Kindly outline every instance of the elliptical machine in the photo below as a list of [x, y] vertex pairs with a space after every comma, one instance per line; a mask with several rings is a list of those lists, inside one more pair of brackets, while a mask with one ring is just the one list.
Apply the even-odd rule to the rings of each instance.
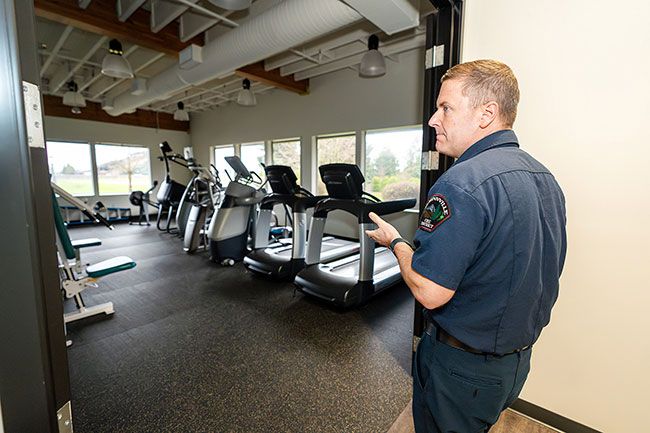
[[[215, 216], [222, 199], [224, 189], [220, 181], [218, 170], [212, 164], [210, 168], [203, 167], [196, 163], [190, 158], [191, 163], [189, 167], [195, 174], [192, 180], [191, 188], [186, 189], [187, 196], [184, 203], [191, 205], [187, 214], [187, 220], [183, 224], [185, 228], [183, 234], [183, 250], [189, 254], [196, 252], [200, 248], [207, 248], [208, 244], [208, 225]], [[179, 230], [181, 226], [181, 222], [179, 221]]]
[[[161, 231], [171, 232], [170, 226], [173, 215], [178, 208], [185, 189], [183, 185], [173, 180], [170, 173], [169, 160], [185, 167], [188, 166], [184, 163], [185, 159], [181, 155], [172, 153], [173, 151], [167, 140], [159, 144], [162, 155], [157, 158], [165, 163], [166, 176], [159, 189], [156, 197], [158, 202], [158, 212], [156, 226]], [[165, 227], [161, 228], [162, 215], [167, 210], [167, 219]]]
[[211, 260], [231, 267], [237, 261], [242, 260], [248, 251], [249, 245], [249, 233], [254, 226], [257, 215], [257, 206], [266, 195], [263, 188], [265, 183], [255, 172], [250, 172], [236, 155], [224, 158], [236, 173], [235, 179], [230, 182], [225, 191], [225, 196], [217, 214], [212, 220], [209, 226], [208, 232]]

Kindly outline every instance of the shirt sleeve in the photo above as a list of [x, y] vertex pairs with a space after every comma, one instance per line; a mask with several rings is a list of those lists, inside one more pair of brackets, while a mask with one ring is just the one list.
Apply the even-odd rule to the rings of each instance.
[[412, 260], [412, 267], [416, 272], [442, 286], [452, 290], [456, 290], [474, 259], [483, 235], [485, 223], [485, 211], [479, 202], [471, 195], [462, 189], [452, 184], [443, 182], [435, 185], [430, 192], [427, 204], [420, 218], [419, 226], [414, 239], [416, 248]]

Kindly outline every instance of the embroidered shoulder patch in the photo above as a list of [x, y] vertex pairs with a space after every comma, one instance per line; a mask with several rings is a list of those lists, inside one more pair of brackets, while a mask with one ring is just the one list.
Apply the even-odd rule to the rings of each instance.
[[422, 215], [418, 228], [428, 232], [431, 232], [445, 221], [451, 217], [451, 211], [445, 197], [439, 194], [434, 194], [427, 203]]

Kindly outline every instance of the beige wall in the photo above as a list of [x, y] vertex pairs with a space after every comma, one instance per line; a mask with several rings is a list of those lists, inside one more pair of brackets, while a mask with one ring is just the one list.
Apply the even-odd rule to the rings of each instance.
[[647, 390], [650, 386], [647, 358], [650, 354], [650, 289], [649, 253], [650, 237], [650, 148], [645, 128], [650, 120], [649, 61], [648, 57], [650, 5], [646, 0], [634, 0], [620, 5], [601, 0], [571, 0], [560, 2], [509, 0], [468, 0], [466, 4], [462, 59], [493, 58], [507, 62], [518, 76], [522, 98], [515, 128], [523, 147], [549, 167], [563, 187], [567, 199], [569, 249], [558, 301], [549, 326], [534, 349], [533, 369], [522, 396], [526, 400], [600, 430], [611, 432], [639, 432], [647, 428]]
[[[111, 143], [130, 144], [147, 146], [150, 150], [152, 180], [160, 181], [164, 178], [165, 172], [164, 163], [156, 158], [160, 153], [158, 146], [160, 142], [167, 140], [175, 151], [182, 154], [184, 147], [191, 145], [190, 134], [183, 132], [113, 124], [84, 120], [45, 116], [45, 132], [47, 140], [66, 140], [85, 141], [97, 143]], [[137, 216], [138, 208], [130, 205], [127, 195], [113, 195], [88, 197], [87, 201], [92, 204], [100, 199], [107, 206], [132, 207], [133, 215]], [[172, 178], [183, 183], [189, 181], [190, 176], [189, 171], [172, 163]], [[154, 212], [155, 208], [149, 211]]]
[[[421, 124], [423, 76], [423, 49], [400, 54], [397, 63], [387, 59], [387, 73], [384, 77], [373, 79], [361, 79], [355, 71], [348, 69], [311, 79], [309, 96], [302, 96], [284, 91], [276, 91], [258, 96], [258, 104], [254, 107], [243, 107], [233, 104], [204, 113], [192, 114], [191, 119], [192, 140], [196, 157], [203, 163], [210, 159], [210, 146], [216, 145], [293, 137], [302, 137], [302, 184], [311, 189], [310, 162], [312, 155], [312, 137], [321, 134]], [[328, 219], [327, 232], [352, 237], [358, 236], [353, 219], [337, 214]], [[405, 236], [410, 236], [417, 224], [417, 213], [391, 218]]]

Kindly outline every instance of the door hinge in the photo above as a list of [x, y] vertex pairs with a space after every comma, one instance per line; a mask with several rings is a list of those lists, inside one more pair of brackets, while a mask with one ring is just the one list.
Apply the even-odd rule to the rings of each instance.
[[71, 404], [69, 400], [68, 402], [61, 407], [57, 412], [57, 417], [58, 423], [59, 433], [73, 433], [72, 417], [71, 410]]
[[434, 46], [426, 50], [425, 55], [425, 69], [429, 69], [440, 66], [444, 64], [444, 56], [445, 48], [444, 44], [442, 45]]
[[438, 151], [425, 151], [427, 152], [422, 152], [421, 167], [422, 170], [439, 170], [439, 163], [440, 155]]

